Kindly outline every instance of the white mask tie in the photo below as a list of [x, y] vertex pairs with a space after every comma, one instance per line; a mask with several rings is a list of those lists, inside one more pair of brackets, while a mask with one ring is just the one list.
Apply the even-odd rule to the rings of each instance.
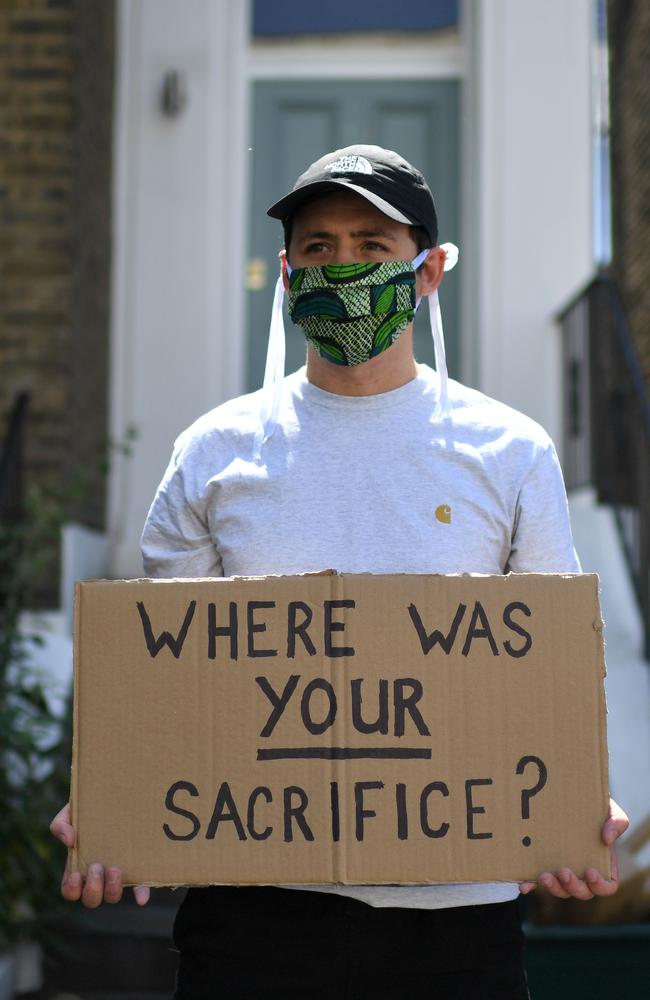
[[448, 374], [441, 312], [437, 288], [428, 298], [429, 315], [434, 346], [435, 365], [439, 381], [439, 393], [436, 408], [436, 417], [449, 417], [448, 394]]
[[[442, 318], [437, 288], [428, 297], [429, 316], [434, 347], [435, 366], [439, 380], [439, 394], [436, 406], [436, 417], [445, 418], [449, 416], [448, 386], [448, 375]], [[459, 255], [458, 247], [451, 243], [447, 243], [440, 245], [445, 253], [444, 271], [450, 270], [456, 265]]]
[[272, 435], [276, 427], [281, 399], [284, 375], [286, 346], [283, 316], [284, 286], [283, 277], [281, 273], [277, 280], [274, 295], [262, 394], [261, 420], [255, 435], [253, 450], [254, 461], [260, 462], [262, 446]]

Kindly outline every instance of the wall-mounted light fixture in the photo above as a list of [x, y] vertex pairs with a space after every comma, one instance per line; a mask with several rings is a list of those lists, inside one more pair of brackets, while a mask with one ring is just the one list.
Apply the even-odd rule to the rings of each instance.
[[164, 74], [162, 84], [160, 96], [160, 104], [162, 113], [170, 117], [174, 117], [180, 114], [184, 109], [187, 103], [187, 87], [186, 74], [181, 71], [175, 70], [169, 70]]

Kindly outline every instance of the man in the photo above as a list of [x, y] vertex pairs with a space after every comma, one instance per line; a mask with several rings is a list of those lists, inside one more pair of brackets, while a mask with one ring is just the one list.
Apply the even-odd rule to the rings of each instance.
[[[313, 164], [269, 214], [283, 221], [286, 251], [275, 303], [264, 390], [229, 402], [201, 418], [178, 439], [171, 462], [152, 504], [143, 535], [144, 570], [152, 577], [289, 574], [332, 567], [348, 573], [577, 572], [563, 484], [555, 452], [545, 432], [528, 418], [453, 381], [447, 383], [437, 292], [452, 251], [439, 246], [434, 201], [421, 173], [396, 154], [371, 145], [334, 151]], [[501, 884], [418, 886], [220, 887], [190, 889], [176, 921], [175, 940], [181, 954], [177, 997], [308, 998], [522, 998], [527, 996], [516, 897], [535, 886]], [[586, 899], [616, 891], [615, 857], [611, 881], [589, 868], [583, 880], [567, 869], [542, 873], [539, 880], [553, 895]], [[84, 885], [78, 872], [65, 875], [62, 894], [92, 906], [120, 898], [121, 872], [92, 867]], [[282, 290], [289, 294], [289, 311], [308, 339], [307, 367], [283, 380]], [[412, 339], [413, 310], [424, 296], [430, 299], [438, 372], [415, 363]], [[602, 835], [608, 845], [628, 826], [626, 816], [614, 804]], [[63, 810], [52, 827], [69, 847], [75, 835]], [[453, 511], [445, 522], [434, 517], [441, 503]], [[147, 889], [138, 886], [135, 897], [146, 902]]]

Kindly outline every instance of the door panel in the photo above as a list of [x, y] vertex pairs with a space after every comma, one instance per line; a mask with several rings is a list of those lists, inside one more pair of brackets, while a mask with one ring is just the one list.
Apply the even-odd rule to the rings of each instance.
[[[450, 81], [312, 81], [262, 81], [253, 86], [253, 123], [248, 280], [247, 305], [248, 329], [247, 368], [249, 390], [262, 384], [274, 284], [279, 271], [278, 254], [282, 246], [282, 230], [278, 221], [267, 218], [266, 209], [286, 193], [309, 164], [326, 152], [354, 143], [372, 143], [396, 150], [425, 173], [434, 194], [442, 242], [459, 240], [458, 82]], [[459, 275], [459, 268], [445, 276], [440, 296], [443, 312], [450, 374], [457, 374]], [[287, 333], [287, 373], [304, 364], [306, 347], [303, 332], [290, 322], [285, 310], [285, 326]], [[417, 315], [415, 329], [415, 349], [418, 360], [433, 364], [433, 350], [427, 315]]]

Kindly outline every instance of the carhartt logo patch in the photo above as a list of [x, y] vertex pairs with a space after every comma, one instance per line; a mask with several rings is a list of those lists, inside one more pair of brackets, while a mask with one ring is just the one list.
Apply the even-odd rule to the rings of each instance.
[[373, 170], [372, 166], [367, 159], [354, 153], [353, 155], [345, 155], [326, 168], [333, 175], [338, 175], [351, 173], [372, 174]]
[[452, 514], [451, 507], [447, 504], [442, 504], [437, 507], [435, 511], [435, 515], [438, 521], [448, 524], [451, 523], [452, 518]]

